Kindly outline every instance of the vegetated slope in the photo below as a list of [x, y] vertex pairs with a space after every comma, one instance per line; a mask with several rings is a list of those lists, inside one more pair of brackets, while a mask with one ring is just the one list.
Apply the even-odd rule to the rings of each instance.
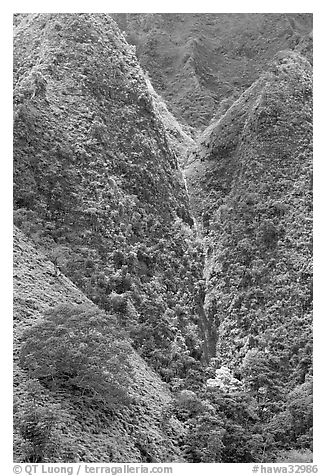
[[215, 14], [151, 14], [113, 14], [121, 29], [125, 31], [128, 41], [137, 46], [137, 55], [143, 68], [149, 72], [154, 87], [165, 99], [169, 108], [176, 117], [196, 128], [207, 126], [221, 101], [227, 98], [235, 99], [259, 77], [275, 53], [286, 48], [293, 48], [310, 34], [312, 27], [312, 14], [267, 14], [261, 13], [239, 14], [235, 13]]
[[[206, 131], [186, 170], [192, 206], [204, 238], [206, 265], [201, 242], [195, 236], [185, 185], [177, 164], [184, 162], [185, 145], [193, 143], [167, 110], [140, 69], [133, 51], [108, 15], [81, 14], [18, 15], [15, 19], [15, 88], [14, 173], [15, 222], [53, 262], [52, 286], [65, 275], [93, 302], [89, 311], [57, 307], [65, 290], [60, 287], [39, 325], [30, 327], [33, 312], [28, 308], [20, 358], [22, 368], [34, 378], [16, 393], [31, 411], [17, 412], [17, 426], [22, 437], [36, 444], [32, 454], [44, 461], [44, 448], [36, 445], [48, 426], [60, 434], [54, 440], [73, 450], [68, 454], [50, 445], [47, 451], [63, 460], [105, 461], [135, 460], [147, 461], [180, 460], [176, 444], [188, 462], [226, 462], [281, 461], [294, 457], [283, 451], [307, 450], [303, 461], [310, 460], [311, 422], [309, 254], [311, 198], [309, 194], [311, 113], [310, 64], [296, 53], [281, 54], [271, 69], [230, 107], [231, 97], [214, 112], [223, 117]], [[134, 377], [135, 394], [130, 402], [111, 409], [86, 401], [92, 389], [100, 398], [104, 397], [100, 380], [89, 389], [60, 361], [52, 384], [46, 346], [40, 346], [40, 337], [50, 327], [61, 351], [61, 331], [65, 338], [95, 362], [103, 362], [93, 341], [104, 337], [96, 332], [96, 321], [103, 323], [103, 309], [119, 343], [118, 327], [125, 330], [136, 350], [174, 391], [174, 400], [165, 408], [169, 395], [151, 372], [146, 386], [161, 396], [142, 411], [142, 398], [137, 407], [138, 383], [149, 371], [135, 354]], [[102, 447], [93, 435], [100, 429], [110, 440], [111, 450]], [[75, 452], [74, 436], [82, 426], [85, 438]], [[110, 424], [119, 413], [124, 430], [117, 424], [117, 433]], [[117, 442], [128, 434], [131, 441], [118, 451]], [[65, 430], [66, 412], [73, 416], [71, 426]], [[42, 426], [28, 420], [30, 415], [38, 414]], [[37, 316], [39, 295], [31, 302]], [[33, 284], [33, 278], [27, 273], [22, 281]], [[101, 367], [99, 374], [106, 382], [107, 374]], [[22, 315], [26, 314], [26, 301], [23, 297]], [[145, 422], [140, 433], [138, 417]], [[309, 40], [299, 44], [309, 50]], [[131, 412], [136, 418], [129, 426]], [[16, 448], [24, 448], [19, 440]]]
[[152, 97], [154, 110], [158, 117], [160, 117], [163, 123], [168, 141], [172, 149], [176, 153], [180, 167], [182, 168], [185, 164], [188, 158], [189, 150], [195, 146], [195, 142], [191, 136], [191, 130], [190, 128], [180, 124], [168, 109], [162, 97], [157, 94], [152, 85], [147, 75], [146, 77], [146, 82]]
[[[164, 412], [171, 400], [168, 389], [158, 377], [129, 346], [129, 358], [131, 366], [131, 379], [128, 390], [132, 400], [132, 406], [119, 409], [110, 416], [99, 408], [83, 406], [83, 398], [72, 398], [68, 392], [54, 392], [42, 387], [36, 398], [41, 400], [35, 408], [44, 412], [43, 418], [50, 415], [54, 408], [65, 415], [64, 422], [50, 438], [58, 447], [54, 454], [47, 455], [47, 461], [130, 462], [145, 461], [149, 462], [160, 461], [181, 461], [180, 452], [174, 441], [182, 429], [180, 425], [174, 428], [164, 422]], [[24, 333], [36, 323], [41, 321], [45, 311], [61, 303], [72, 305], [83, 305], [97, 313], [101, 312], [67, 277], [57, 271], [54, 265], [41, 253], [36, 249], [22, 232], [15, 228], [14, 239], [14, 329], [15, 341], [14, 345], [15, 357], [14, 361], [15, 419], [21, 417], [22, 408], [34, 402], [29, 391], [30, 381], [27, 372], [20, 366], [18, 357]], [[22, 462], [26, 456], [19, 432], [16, 433], [14, 459]], [[20, 420], [18, 427], [22, 428]]]
[[[15, 223], [42, 248], [56, 265], [95, 303], [105, 310], [116, 314], [120, 325], [126, 328], [136, 349], [168, 383], [180, 385], [186, 374], [186, 367], [197, 367], [201, 354], [201, 346], [197, 326], [195, 289], [197, 280], [201, 278], [203, 261], [200, 245], [195, 241], [186, 190], [168, 130], [173, 131], [177, 125], [170, 125], [158, 113], [158, 99], [153, 97], [131, 47], [127, 44], [113, 20], [107, 15], [73, 14], [22, 14], [16, 19], [14, 76], [15, 80], [14, 183]], [[185, 138], [178, 127], [177, 149]]]
[[245, 92], [205, 133], [186, 170], [188, 185], [205, 238], [207, 254], [205, 307], [210, 326], [210, 350], [220, 364], [232, 368], [249, 393], [257, 399], [260, 417], [272, 444], [308, 448], [311, 443], [312, 407], [311, 383], [312, 367], [312, 77], [311, 64], [297, 52], [284, 52], [278, 54], [266, 73]]

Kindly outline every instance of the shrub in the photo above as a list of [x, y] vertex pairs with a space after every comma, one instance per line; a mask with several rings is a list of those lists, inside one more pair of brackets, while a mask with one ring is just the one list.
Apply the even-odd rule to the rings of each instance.
[[118, 405], [127, 403], [127, 385], [130, 369], [127, 357], [129, 347], [121, 334], [115, 328], [115, 322], [111, 317], [95, 308], [82, 305], [60, 305], [46, 312], [43, 320], [25, 331], [23, 338], [25, 341], [21, 350], [20, 359], [22, 367], [27, 370], [30, 378], [36, 378], [45, 386], [55, 391], [66, 391], [88, 402], [101, 401], [113, 408]]

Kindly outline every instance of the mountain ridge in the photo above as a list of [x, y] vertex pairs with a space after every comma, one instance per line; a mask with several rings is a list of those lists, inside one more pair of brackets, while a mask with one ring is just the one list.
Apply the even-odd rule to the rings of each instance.
[[[197, 212], [205, 238], [207, 256], [205, 270], [207, 289], [205, 303], [206, 313], [212, 321], [210, 325], [212, 348], [221, 365], [232, 366], [249, 386], [251, 392], [265, 392], [265, 412], [275, 398], [281, 400], [296, 387], [310, 381], [312, 376], [312, 268], [312, 83], [310, 62], [295, 52], [281, 52], [264, 75], [249, 88], [202, 137], [186, 171], [189, 189], [194, 201], [200, 196]], [[282, 384], [276, 384], [278, 371], [282, 378]], [[276, 396], [276, 387], [281, 394]]]
[[206, 127], [214, 116], [216, 109], [222, 100], [234, 100], [258, 78], [274, 55], [281, 50], [294, 48], [308, 37], [312, 29], [312, 14], [231, 13], [143, 14], [113, 14], [121, 29], [125, 31], [128, 41], [136, 46], [138, 58], [143, 68], [149, 71], [154, 87], [165, 99], [171, 111], [179, 120], [201, 130]]

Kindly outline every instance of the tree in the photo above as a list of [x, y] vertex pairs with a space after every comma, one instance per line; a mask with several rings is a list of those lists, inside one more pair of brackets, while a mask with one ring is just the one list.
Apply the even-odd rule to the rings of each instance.
[[101, 401], [113, 408], [118, 405], [128, 403], [127, 386], [130, 374], [130, 367], [128, 363], [127, 354], [130, 349], [121, 333], [116, 330], [113, 318], [100, 311], [96, 308], [84, 305], [70, 305], [64, 304], [49, 310], [44, 316], [44, 320], [36, 324], [26, 331], [23, 337], [25, 341], [21, 350], [20, 359], [22, 367], [27, 370], [30, 378], [36, 378], [45, 386], [55, 391], [66, 391], [88, 402]]

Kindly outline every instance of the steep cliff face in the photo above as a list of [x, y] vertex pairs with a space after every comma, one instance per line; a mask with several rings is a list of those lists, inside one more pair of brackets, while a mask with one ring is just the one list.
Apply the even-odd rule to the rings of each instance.
[[219, 121], [206, 130], [186, 169], [188, 185], [205, 238], [207, 254], [206, 271], [206, 311], [211, 327], [211, 349], [220, 363], [232, 367], [253, 394], [264, 401], [266, 420], [274, 404], [285, 399], [292, 389], [311, 378], [312, 274], [312, 73], [310, 63], [296, 52], [279, 53], [266, 73], [245, 92], [222, 116]]
[[234, 100], [260, 76], [275, 53], [286, 48], [293, 48], [310, 34], [312, 27], [312, 15], [308, 14], [211, 14], [192, 14], [114, 14], [121, 29], [125, 31], [129, 42], [136, 45], [138, 57], [143, 68], [148, 70], [155, 89], [162, 94], [173, 114], [195, 128], [206, 126], [215, 115], [216, 110], [222, 100]]
[[[44, 391], [43, 400], [40, 406], [45, 412], [49, 405], [57, 405], [67, 416], [55, 439], [65, 442], [53, 457], [52, 461], [126, 462], [149, 461], [181, 461], [180, 451], [173, 441], [182, 431], [182, 427], [164, 424], [164, 412], [168, 407], [171, 397], [167, 388], [158, 377], [130, 347], [129, 354], [131, 369], [131, 380], [128, 390], [134, 402], [132, 408], [123, 408], [109, 418], [104, 412], [83, 408], [80, 401], [69, 398], [69, 393]], [[19, 361], [19, 351], [26, 330], [41, 320], [45, 312], [61, 303], [72, 305], [84, 305], [98, 313], [101, 311], [63, 274], [58, 274], [54, 265], [41, 253], [37, 250], [22, 232], [15, 228], [14, 233], [14, 332], [15, 337], [14, 348], [15, 352], [14, 371], [15, 407], [19, 412], [31, 399], [27, 387], [29, 380], [27, 372], [21, 368]], [[15, 460], [20, 461], [26, 457], [18, 433], [15, 438]], [[147, 456], [144, 460], [144, 452], [145, 448]]]
[[193, 336], [194, 301], [191, 291], [201, 273], [200, 251], [195, 243], [184, 180], [178, 166], [177, 153], [181, 154], [187, 137], [166, 109], [159, 114], [159, 97], [150, 90], [132, 49], [126, 42], [112, 19], [107, 15], [34, 14], [16, 17], [14, 77], [15, 123], [14, 130], [14, 179], [15, 221], [89, 298], [103, 309], [118, 314], [121, 325], [127, 328], [137, 349], [168, 381], [179, 376], [183, 364], [176, 363], [176, 369], [171, 371], [171, 360], [178, 360], [173, 348], [176, 339], [187, 339], [186, 350], [194, 355], [200, 351]]

